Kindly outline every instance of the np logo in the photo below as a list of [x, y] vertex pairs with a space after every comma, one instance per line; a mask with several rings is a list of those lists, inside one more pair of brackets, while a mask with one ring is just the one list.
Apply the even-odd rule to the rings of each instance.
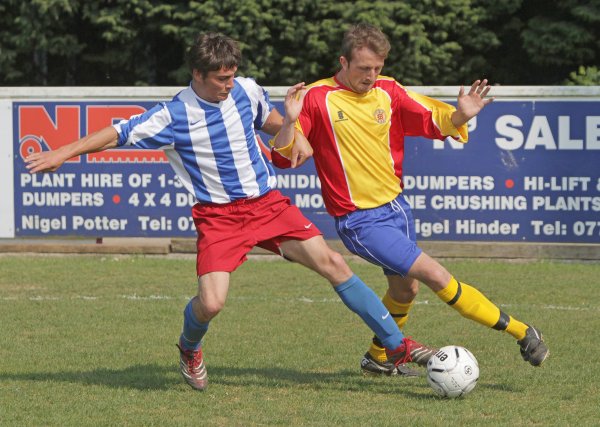
[[386, 122], [386, 114], [384, 110], [382, 109], [376, 109], [374, 112], [374, 117], [377, 123], [380, 124], [385, 124]]
[[340, 111], [337, 111], [337, 116], [336, 120], [334, 120], [335, 122], [344, 121], [348, 120], [347, 116], [346, 118], [343, 111], [342, 110], [338, 110]]
[[19, 142], [20, 146], [19, 151], [21, 158], [24, 159], [31, 154], [41, 152], [47, 145], [43, 138], [44, 137], [40, 137], [32, 135], [25, 135]]

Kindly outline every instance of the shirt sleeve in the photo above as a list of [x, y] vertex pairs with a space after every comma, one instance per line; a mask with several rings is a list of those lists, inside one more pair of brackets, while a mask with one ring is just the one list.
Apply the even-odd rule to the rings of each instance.
[[256, 126], [256, 122], [255, 125], [256, 129], [261, 129], [264, 124], [267, 120], [268, 117], [274, 108], [274, 105], [271, 103], [268, 92], [262, 87], [257, 85], [260, 90], [260, 95], [257, 110], [257, 120], [259, 120], [259, 126]]
[[241, 84], [251, 101], [254, 119], [253, 123], [256, 130], [260, 130], [266, 121], [271, 112], [274, 108], [274, 106], [271, 102], [268, 92], [253, 79], [248, 77], [236, 77], [236, 80]]
[[148, 149], [160, 149], [170, 145], [174, 142], [172, 127], [172, 118], [166, 103], [160, 103], [149, 110], [141, 114], [130, 117], [128, 120], [123, 120], [113, 126], [118, 134], [118, 146], [129, 145], [135, 145], [136, 147]]
[[295, 141], [293, 139], [287, 146], [279, 148], [274, 147], [273, 142], [273, 138], [268, 142], [271, 146], [271, 155], [272, 163], [277, 167], [281, 169], [286, 169], [291, 167], [291, 155], [293, 146]]
[[398, 84], [399, 90], [399, 109], [402, 123], [405, 135], [412, 136], [421, 136], [433, 139], [444, 139], [447, 137], [451, 137], [460, 142], [467, 143], [468, 137], [467, 123], [457, 128], [455, 127], [451, 120], [452, 113], [456, 110], [454, 106], [435, 99], [417, 93], [406, 89]]

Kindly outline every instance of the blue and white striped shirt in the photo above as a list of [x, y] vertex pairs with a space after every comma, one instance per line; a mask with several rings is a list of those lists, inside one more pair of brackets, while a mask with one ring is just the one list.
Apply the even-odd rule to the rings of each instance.
[[238, 199], [259, 197], [275, 187], [276, 179], [273, 168], [261, 151], [255, 131], [262, 127], [273, 108], [266, 91], [250, 78], [237, 77], [227, 100], [217, 103], [210, 103], [198, 97], [190, 86], [175, 96], [172, 101], [160, 103], [144, 113], [114, 125], [118, 133], [118, 145], [134, 145], [141, 148], [154, 149], [163, 149], [172, 167], [186, 189], [192, 193], [200, 203], [227, 203]]

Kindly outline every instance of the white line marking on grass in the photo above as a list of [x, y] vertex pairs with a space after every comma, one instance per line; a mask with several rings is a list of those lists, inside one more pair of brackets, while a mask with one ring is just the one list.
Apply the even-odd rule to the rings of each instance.
[[136, 295], [138, 294], [134, 294], [132, 295], [121, 295], [121, 298], [131, 300], [171, 300], [176, 299], [175, 297], [159, 295], [142, 296]]
[[[330, 298], [314, 299], [303, 296], [302, 297], [295, 299], [290, 300], [293, 302], [314, 303], [338, 303], [342, 301], [338, 298]], [[429, 301], [425, 300], [426, 301], [419, 301], [415, 302], [416, 305], [429, 304]], [[236, 299], [240, 300], [245, 299], [251, 299], [244, 297], [233, 297], [232, 299]], [[283, 298], [279, 301], [286, 301]]]
[[562, 306], [546, 305], [542, 305], [544, 306], [540, 306], [544, 309], [558, 310], [569, 311], [585, 311], [594, 310], [598, 308], [590, 307], [578, 307]]
[[[116, 298], [133, 301], [167, 301], [176, 300], [189, 301], [192, 296], [149, 295], [145, 296], [136, 294], [130, 295], [120, 295], [113, 297], [108, 297], [84, 295], [79, 295], [62, 297], [52, 296], [10, 296], [0, 297], [0, 301], [17, 301], [24, 300], [40, 302], [45, 301], [52, 301], [75, 300], [89, 301], [110, 300]], [[234, 301], [273, 301], [287, 303], [303, 303], [307, 304], [324, 303], [328, 304], [331, 303], [337, 304], [343, 302], [338, 298], [310, 298], [305, 296], [288, 298], [282, 297], [281, 298], [269, 296], [260, 297], [230, 296], [227, 300]], [[563, 311], [600, 311], [600, 307], [596, 306], [569, 306], [546, 304], [497, 304], [503, 308], [511, 308], [526, 307], [546, 310]], [[429, 300], [416, 301], [414, 305], [431, 305]]]

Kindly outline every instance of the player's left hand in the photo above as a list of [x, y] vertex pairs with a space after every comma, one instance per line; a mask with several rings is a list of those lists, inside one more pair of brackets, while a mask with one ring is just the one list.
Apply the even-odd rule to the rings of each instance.
[[465, 94], [464, 86], [461, 86], [459, 92], [457, 100], [457, 109], [455, 113], [452, 117], [452, 121], [455, 126], [458, 127], [469, 121], [471, 118], [476, 116], [484, 107], [492, 102], [495, 98], [491, 97], [486, 99], [486, 97], [491, 88], [486, 78], [482, 80], [476, 80], [472, 85], [468, 93]]

